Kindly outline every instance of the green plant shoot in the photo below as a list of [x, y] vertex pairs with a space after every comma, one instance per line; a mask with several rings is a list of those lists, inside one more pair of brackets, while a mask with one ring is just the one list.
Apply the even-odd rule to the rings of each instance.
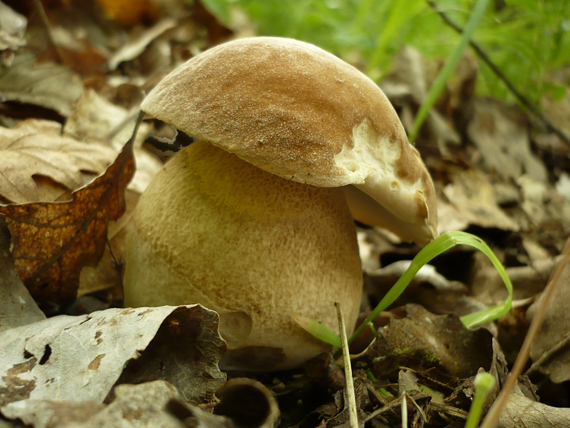
[[[457, 245], [467, 245], [478, 249], [488, 257], [501, 277], [509, 293], [507, 298], [502, 302], [489, 308], [461, 317], [463, 324], [469, 328], [495, 320], [509, 312], [512, 304], [513, 286], [503, 266], [494, 253], [482, 239], [474, 235], [460, 231], [451, 231], [443, 234], [434, 240], [420, 251], [414, 258], [408, 268], [361, 325], [355, 331], [349, 339], [349, 344], [353, 342], [371, 322], [375, 318], [398, 298], [406, 288], [419, 270], [437, 256]], [[325, 326], [312, 319], [296, 320], [305, 330], [327, 343], [339, 347], [340, 339], [337, 335]]]
[[446, 62], [433, 83], [427, 96], [415, 117], [409, 136], [409, 139], [413, 144], [429, 112], [439, 97], [444, 88], [445, 84], [452, 74], [468, 43], [479, 24], [487, 8], [488, 0], [478, 0], [463, 31], [463, 33], [459, 41], [448, 55]]
[[475, 393], [470, 409], [466, 423], [464, 428], [477, 428], [482, 412], [486, 397], [493, 388], [496, 382], [495, 378], [490, 373], [478, 373], [474, 379]]

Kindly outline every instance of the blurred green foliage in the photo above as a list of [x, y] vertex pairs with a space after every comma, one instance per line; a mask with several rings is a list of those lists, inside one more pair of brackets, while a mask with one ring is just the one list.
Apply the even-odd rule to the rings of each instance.
[[[315, 44], [356, 65], [377, 81], [389, 70], [393, 56], [406, 44], [414, 46], [427, 58], [445, 58], [461, 37], [442, 21], [441, 17], [423, 0], [202, 0], [205, 5], [225, 23], [231, 23], [233, 10], [239, 9], [247, 15], [257, 29], [257, 34], [295, 38]], [[564, 95], [567, 82], [557, 81], [551, 74], [565, 65], [570, 65], [570, 0], [494, 0], [474, 35], [473, 40], [477, 41], [511, 81], [535, 102], [546, 92], [557, 98]], [[465, 26], [473, 7], [475, 0], [436, 0], [438, 7], [460, 26]], [[481, 65], [478, 86], [479, 92], [510, 100], [508, 90], [486, 66]]]

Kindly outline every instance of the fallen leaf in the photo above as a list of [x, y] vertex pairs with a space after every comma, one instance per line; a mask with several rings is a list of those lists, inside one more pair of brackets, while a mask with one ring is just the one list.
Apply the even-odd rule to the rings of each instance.
[[[64, 135], [86, 142], [97, 142], [103, 144], [110, 145], [114, 150], [119, 151], [132, 134], [136, 123], [136, 115], [130, 115], [127, 110], [110, 102], [92, 90], [88, 88], [74, 105], [64, 128]], [[143, 142], [149, 131], [149, 126], [142, 122], [135, 138], [134, 152], [137, 166], [133, 179], [129, 184], [128, 188], [140, 194], [145, 190], [153, 176], [162, 168], [162, 163], [149, 153], [141, 148]]]
[[[126, 211], [119, 221], [110, 226], [108, 237], [112, 252], [106, 247], [103, 257], [97, 266], [85, 266], [81, 273], [79, 295], [116, 286], [115, 290], [120, 290], [121, 273], [115, 264], [124, 260], [124, 238], [125, 232], [123, 228], [128, 222], [140, 196], [144, 191], [156, 173], [162, 168], [163, 164], [146, 150], [141, 147], [150, 129], [149, 124], [141, 123], [135, 139], [134, 150], [136, 169], [134, 175], [127, 188], [126, 197]], [[87, 89], [74, 105], [64, 129], [64, 135], [88, 142], [110, 145], [117, 151], [122, 147], [124, 141], [128, 140], [132, 134], [137, 118], [123, 108], [113, 104], [93, 90]]]
[[27, 103], [48, 108], [53, 110], [64, 116], [69, 116], [72, 104], [80, 97], [82, 90], [82, 84], [78, 76], [67, 66], [51, 64], [36, 64], [36, 56], [29, 52], [18, 51], [10, 67], [0, 67], [0, 93], [4, 101], [17, 101], [21, 103]]
[[234, 426], [243, 427], [274, 428], [279, 420], [280, 414], [277, 402], [271, 391], [262, 383], [252, 379], [244, 378], [233, 378], [217, 391], [220, 401], [216, 406], [214, 410], [215, 414], [226, 416], [234, 422]]
[[108, 68], [111, 70], [115, 70], [121, 62], [132, 60], [136, 58], [146, 49], [149, 44], [168, 30], [174, 28], [177, 24], [177, 20], [170, 18], [165, 18], [157, 23], [151, 28], [140, 34], [135, 39], [131, 40], [123, 45], [108, 59]]
[[0, 2], [0, 50], [8, 49], [15, 50], [25, 45], [26, 41], [24, 36], [27, 26], [27, 19], [21, 14], [16, 12], [11, 8], [2, 2]]
[[[555, 287], [554, 293], [551, 297], [540, 332], [531, 346], [530, 357], [535, 362], [540, 361], [540, 364], [533, 365], [533, 369], [540, 371], [551, 379], [555, 383], [560, 383], [570, 380], [570, 320], [568, 316], [570, 310], [569, 306], [570, 298], [570, 260], [568, 256], [570, 252], [570, 240], [568, 240], [563, 251], [563, 256], [557, 263], [563, 265], [562, 270], [557, 282], [549, 282], [546, 290]], [[530, 321], [541, 304], [544, 292], [527, 311], [527, 317]]]
[[521, 427], [528, 428], [542, 428], [549, 427], [566, 428], [570, 427], [570, 409], [566, 408], [557, 408], [532, 400], [522, 393], [519, 386], [516, 386], [508, 401], [499, 419], [499, 425], [503, 428], [517, 428]]
[[467, 378], [475, 375], [481, 366], [485, 370], [489, 370], [492, 360], [492, 336], [490, 332], [484, 329], [468, 330], [461, 322], [457, 315], [433, 315], [418, 305], [410, 304], [406, 306], [407, 317], [401, 320], [391, 319], [387, 326], [379, 330], [377, 338], [362, 357], [369, 362], [373, 372], [378, 377], [385, 376], [389, 373], [397, 373], [402, 366], [419, 371], [431, 368], [433, 377], [439, 376], [440, 380], [448, 381], [452, 378]]
[[[45, 400], [25, 400], [3, 408], [2, 412], [6, 418], [14, 420], [20, 420], [28, 426], [35, 428], [58, 428], [69, 427], [73, 423], [87, 420], [102, 411], [105, 407], [103, 404], [91, 401], [75, 402], [69, 402]], [[19, 427], [19, 425], [14, 425], [14, 427]]]
[[[506, 272], [513, 285], [513, 299], [516, 300], [530, 298], [543, 291], [549, 276], [555, 265], [558, 258], [553, 258], [543, 259], [534, 261], [528, 266], [519, 266], [506, 268]], [[476, 255], [475, 275], [473, 279], [472, 294], [479, 300], [489, 305], [494, 305], [507, 297], [508, 293], [503, 284], [505, 284], [496, 269], [487, 259]]]
[[[409, 46], [405, 46], [394, 58], [391, 71], [382, 82], [380, 86], [390, 101], [401, 109], [401, 119], [404, 126], [408, 130], [412, 128], [415, 114], [420, 105], [424, 102], [428, 91], [428, 82], [426, 64], [419, 51]], [[447, 155], [449, 151], [448, 146], [457, 146], [460, 142], [460, 138], [457, 132], [453, 129], [445, 118], [435, 109], [431, 109], [428, 113], [425, 124], [422, 129], [422, 141], [436, 146], [441, 155]]]
[[474, 116], [467, 128], [468, 136], [478, 149], [477, 156], [481, 156], [483, 163], [505, 180], [511, 179], [516, 180], [524, 173], [536, 180], [543, 183], [547, 182], [547, 172], [545, 166], [531, 150], [527, 127], [523, 120], [522, 115], [498, 101], [489, 99], [477, 99], [474, 103]]
[[457, 177], [454, 182], [449, 184], [444, 188], [443, 192], [451, 204], [455, 209], [455, 217], [467, 222], [467, 223], [487, 228], [498, 228], [503, 230], [518, 231], [520, 226], [515, 222], [497, 205], [493, 187], [488, 178], [485, 174], [476, 170], [465, 170]]
[[10, 233], [8, 227], [4, 218], [0, 217], [0, 332], [7, 329], [21, 326], [45, 319], [45, 315], [37, 306], [33, 300], [29, 292], [22, 282], [15, 269], [14, 264], [10, 250]]
[[106, 18], [113, 20], [124, 26], [128, 26], [136, 24], [146, 19], [150, 19], [155, 18], [158, 13], [158, 11], [154, 1], [148, 0], [96, 0], [102, 10]]
[[39, 180], [37, 176], [47, 177], [73, 191], [84, 185], [102, 172], [115, 158], [116, 152], [110, 148], [100, 144], [86, 144], [61, 135], [61, 124], [51, 121], [29, 119], [10, 129], [0, 127], [0, 196], [13, 203], [44, 202], [53, 201], [66, 190], [49, 188]]
[[20, 205], [0, 206], [0, 213], [5, 214], [12, 234], [13, 247], [12, 252], [18, 273], [36, 300], [54, 302], [60, 304], [68, 303], [74, 299], [78, 288], [81, 269], [84, 265], [97, 263], [103, 254], [107, 238], [107, 229], [109, 221], [118, 219], [125, 211], [125, 189], [134, 172], [134, 164], [131, 140], [124, 148], [115, 161], [104, 174], [85, 187], [73, 193], [71, 202], [59, 203], [35, 203]]
[[28, 325], [0, 332], [0, 341], [4, 350], [0, 355], [0, 411], [8, 404], [23, 400], [94, 401], [100, 403], [106, 399], [115, 385], [125, 383], [127, 378], [137, 377], [138, 383], [160, 379], [173, 383], [180, 391], [184, 400], [194, 403], [211, 403], [214, 398], [214, 392], [225, 383], [225, 376], [216, 365], [225, 349], [225, 344], [217, 332], [219, 316], [214, 312], [198, 305], [189, 306], [124, 309], [109, 309], [82, 316], [57, 316]]

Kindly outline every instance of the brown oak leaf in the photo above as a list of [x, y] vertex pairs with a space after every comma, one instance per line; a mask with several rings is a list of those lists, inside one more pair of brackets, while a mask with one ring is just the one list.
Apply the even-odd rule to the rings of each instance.
[[36, 301], [64, 304], [74, 299], [78, 288], [81, 269], [86, 265], [95, 265], [101, 259], [105, 246], [109, 221], [118, 219], [125, 212], [125, 190], [134, 173], [133, 140], [130, 140], [125, 146], [112, 165], [108, 167], [104, 174], [86, 186], [74, 192], [70, 202], [35, 203], [0, 206], [0, 213], [5, 215], [12, 234], [12, 253], [18, 273]]
[[[93, 176], [102, 173], [116, 156], [116, 151], [102, 144], [92, 143], [83, 143], [68, 136], [62, 135], [61, 125], [56, 122], [34, 119], [27, 119], [13, 128], [0, 127], [0, 204], [3, 198], [13, 203], [44, 202], [53, 201], [67, 189], [76, 190], [91, 180]], [[63, 189], [49, 192], [50, 187], [43, 183], [39, 177], [46, 177], [61, 185]], [[86, 170], [95, 174], [85, 174]]]

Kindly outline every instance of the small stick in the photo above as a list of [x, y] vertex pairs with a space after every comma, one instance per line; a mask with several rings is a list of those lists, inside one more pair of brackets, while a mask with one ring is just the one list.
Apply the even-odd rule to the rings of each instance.
[[408, 421], [407, 400], [407, 396], [408, 396], [406, 392], [405, 391], [402, 395], [401, 408], [401, 417], [402, 423], [401, 421], [402, 428], [407, 428], [408, 426]]
[[535, 361], [525, 373], [525, 375], [529, 376], [540, 370], [540, 367], [548, 361], [554, 355], [561, 350], [566, 348], [570, 341], [570, 332], [564, 336], [564, 337], [560, 342], [551, 348], [540, 357], [539, 359]]
[[46, 29], [49, 42], [54, 48], [59, 59], [62, 64], [66, 64], [65, 57], [63, 52], [60, 47], [56, 44], [47, 15], [43, 6], [40, 0], [34, 0], [34, 3], [42, 21]]
[[349, 410], [349, 418], [350, 428], [359, 428], [357, 413], [353, 378], [348, 345], [348, 341], [344, 319], [341, 309], [340, 303], [336, 302], [335, 306], [337, 310], [342, 347], [344, 360], [344, 364], [346, 383], [346, 393]]
[[[478, 43], [471, 40], [468, 42], [475, 52], [479, 57], [497, 76], [501, 80], [519, 101], [523, 105], [534, 115], [543, 122], [549, 131], [554, 133], [570, 147], [570, 137], [564, 133], [561, 129], [557, 128], [549, 119], [540, 112], [538, 108], [531, 103], [514, 85], [492, 60], [488, 56]], [[459, 26], [446, 15], [433, 0], [427, 0], [427, 2], [441, 17], [444, 22], [449, 25], [452, 29], [461, 34], [464, 30]]]

